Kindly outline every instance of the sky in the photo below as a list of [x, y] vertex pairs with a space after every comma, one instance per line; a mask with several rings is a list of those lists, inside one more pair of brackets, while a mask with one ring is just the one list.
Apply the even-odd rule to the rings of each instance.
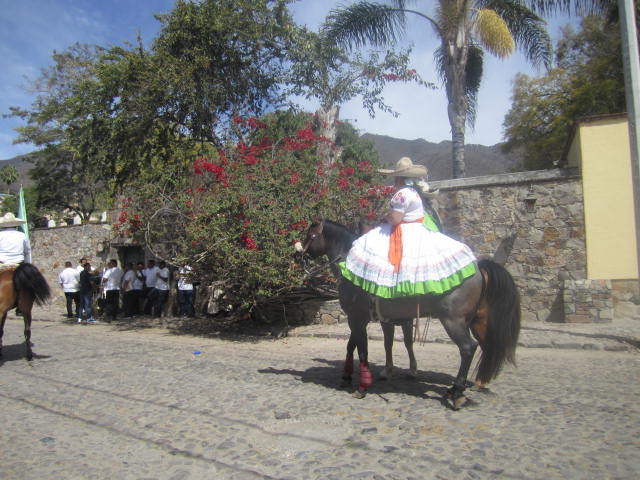
[[[30, 144], [12, 144], [17, 135], [13, 129], [22, 124], [19, 119], [3, 117], [12, 105], [28, 109], [36, 96], [30, 90], [31, 81], [39, 76], [42, 70], [51, 65], [53, 51], [62, 51], [77, 42], [104, 46], [121, 45], [125, 42], [135, 43], [139, 33], [147, 46], [158, 32], [160, 24], [154, 17], [154, 13], [169, 13], [175, 0], [0, 0], [0, 161], [35, 150]], [[450, 139], [450, 128], [446, 111], [446, 97], [434, 69], [433, 53], [437, 45], [437, 40], [429, 24], [417, 17], [409, 23], [404, 46], [412, 46], [411, 67], [416, 69], [423, 79], [438, 84], [436, 91], [404, 83], [391, 84], [384, 91], [385, 102], [400, 114], [397, 118], [385, 113], [378, 113], [371, 119], [358, 98], [341, 106], [341, 119], [349, 121], [362, 133], [371, 133], [412, 140], [420, 138], [436, 143]], [[478, 110], [475, 129], [467, 131], [466, 144], [495, 145], [503, 140], [503, 119], [511, 105], [512, 83], [515, 75], [519, 72], [537, 76], [544, 73], [528, 65], [523, 56], [517, 52], [508, 59], [500, 60], [485, 54], [484, 76], [478, 99]], [[316, 31], [330, 10], [350, 1], [338, 0], [300, 0], [291, 7], [296, 22]], [[548, 29], [554, 39], [559, 35], [561, 25], [567, 23], [566, 18], [549, 22]], [[311, 111], [317, 106], [312, 103], [304, 106]]]

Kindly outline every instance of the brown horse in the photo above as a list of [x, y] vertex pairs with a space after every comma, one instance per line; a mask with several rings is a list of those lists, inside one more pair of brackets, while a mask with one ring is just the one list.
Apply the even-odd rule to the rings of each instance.
[[[500, 265], [490, 260], [480, 260], [478, 264], [478, 271], [459, 286], [443, 294], [387, 299], [374, 297], [342, 277], [339, 288], [340, 304], [347, 316], [351, 333], [348, 343], [343, 379], [350, 384], [353, 370], [353, 353], [357, 347], [360, 364], [360, 384], [356, 396], [362, 398], [373, 381], [369, 368], [366, 326], [371, 318], [383, 319], [388, 322], [406, 325], [415, 317], [417, 311], [439, 319], [450, 337], [459, 349], [461, 361], [457, 375], [445, 399], [452, 408], [457, 409], [466, 402], [464, 392], [467, 386], [467, 377], [478, 343], [483, 353], [477, 369], [476, 381], [480, 384], [486, 384], [498, 375], [505, 361], [515, 363], [515, 350], [520, 328], [520, 301], [518, 291], [511, 275]], [[314, 258], [327, 254], [335, 276], [341, 278], [338, 262], [344, 260], [356, 236], [345, 227], [329, 220], [312, 222], [303, 244], [297, 250]], [[391, 372], [393, 366], [390, 349], [393, 341], [393, 323], [382, 324], [385, 337], [386, 361], [385, 372]], [[404, 329], [405, 340], [411, 361], [411, 370], [417, 369], [411, 348], [412, 336], [409, 329]]]
[[30, 340], [31, 336], [31, 323], [32, 319], [31, 312], [34, 302], [42, 306], [50, 297], [50, 289], [45, 279], [36, 267], [29, 263], [23, 263], [15, 267], [6, 266], [0, 270], [0, 312], [2, 316], [0, 322], [0, 358], [2, 354], [2, 338], [7, 314], [10, 309], [17, 307], [24, 319], [24, 332], [26, 348], [26, 358], [30, 361], [33, 357]]

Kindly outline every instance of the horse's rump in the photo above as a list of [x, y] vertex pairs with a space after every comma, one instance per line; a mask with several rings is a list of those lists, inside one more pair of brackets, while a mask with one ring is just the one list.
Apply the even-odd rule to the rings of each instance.
[[29, 263], [22, 263], [16, 267], [13, 276], [13, 282], [16, 292], [26, 291], [33, 295], [34, 301], [39, 305], [43, 305], [51, 296], [50, 288], [44, 277], [36, 267]]

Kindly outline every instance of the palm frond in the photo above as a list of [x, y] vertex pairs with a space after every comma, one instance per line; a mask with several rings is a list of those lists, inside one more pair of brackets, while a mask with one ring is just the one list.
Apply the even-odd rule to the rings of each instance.
[[[368, 44], [378, 47], [393, 44], [404, 34], [405, 24], [405, 13], [400, 9], [380, 4], [363, 1], [343, 8], [331, 10], [322, 29], [322, 34], [333, 39], [338, 43], [351, 49], [362, 47]], [[404, 0], [399, 0], [400, 4], [404, 5]]]
[[474, 127], [476, 118], [478, 94], [483, 74], [483, 68], [484, 52], [478, 45], [470, 45], [468, 52], [468, 57], [465, 74], [465, 93], [467, 97], [467, 122], [470, 127]]
[[567, 14], [574, 13], [580, 15], [586, 15], [594, 13], [602, 13], [608, 4], [616, 3], [616, 0], [527, 0], [522, 3], [527, 5], [530, 9], [542, 15], [549, 16], [556, 14]]
[[[468, 57], [465, 72], [465, 83], [464, 87], [465, 91], [467, 109], [466, 114], [466, 121], [469, 126], [473, 128], [475, 122], [477, 111], [477, 102], [483, 71], [484, 52], [480, 46], [476, 45], [470, 45], [468, 51]], [[446, 76], [445, 63], [448, 59], [444, 45], [440, 45], [434, 54], [434, 58], [437, 72], [444, 84]]]
[[547, 68], [551, 66], [553, 55], [553, 46], [549, 35], [546, 29], [546, 22], [518, 0], [490, 0], [485, 2], [479, 1], [483, 8], [494, 10], [507, 24], [518, 49], [522, 51], [528, 60], [536, 66], [542, 65]]
[[495, 11], [488, 9], [482, 9], [477, 11], [476, 20], [476, 31], [482, 45], [491, 53], [500, 58], [505, 58], [509, 56], [513, 53], [515, 47], [514, 40], [506, 23]]

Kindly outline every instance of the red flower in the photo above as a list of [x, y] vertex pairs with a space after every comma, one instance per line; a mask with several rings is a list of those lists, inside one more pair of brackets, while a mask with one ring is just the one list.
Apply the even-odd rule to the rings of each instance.
[[358, 165], [358, 169], [361, 171], [371, 171], [371, 163], [368, 161], [360, 161]]

